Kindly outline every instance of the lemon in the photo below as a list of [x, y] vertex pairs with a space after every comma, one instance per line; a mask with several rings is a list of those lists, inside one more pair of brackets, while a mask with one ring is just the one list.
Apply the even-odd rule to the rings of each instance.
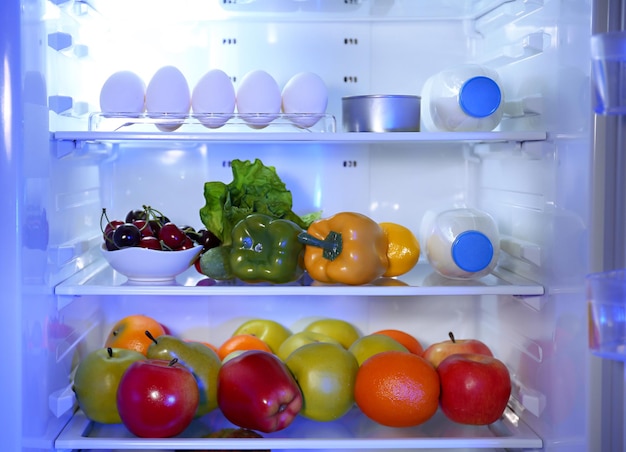
[[418, 240], [411, 230], [399, 224], [388, 222], [384, 222], [379, 224], [383, 230], [387, 238], [388, 244], [387, 253], [388, 263], [388, 267], [383, 276], [388, 277], [398, 276], [406, 273], [412, 269], [418, 262], [420, 255], [420, 246]]

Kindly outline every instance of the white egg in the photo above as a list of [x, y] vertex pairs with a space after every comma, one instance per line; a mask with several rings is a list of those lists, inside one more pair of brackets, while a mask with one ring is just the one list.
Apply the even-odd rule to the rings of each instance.
[[326, 111], [328, 100], [328, 94], [326, 84], [320, 76], [311, 72], [301, 72], [292, 77], [287, 83], [283, 89], [282, 94], [282, 109], [285, 114], [290, 115], [290, 120], [298, 126], [306, 128], [315, 125]]
[[136, 74], [130, 71], [120, 71], [114, 73], [106, 80], [101, 89], [100, 96], [100, 108], [103, 113], [111, 113], [132, 114], [137, 115], [143, 113], [145, 109], [145, 97], [146, 87], [144, 81]]
[[167, 115], [171, 115], [181, 120], [173, 122], [160, 122], [156, 124], [157, 128], [164, 131], [171, 131], [175, 130], [183, 124], [184, 120], [190, 111], [191, 99], [189, 86], [185, 77], [179, 69], [173, 66], [166, 66], [161, 68], [154, 74], [147, 87], [146, 92], [146, 109], [149, 115], [159, 118]]
[[262, 70], [256, 70], [246, 74], [241, 81], [237, 91], [237, 110], [247, 124], [256, 128], [261, 128], [266, 126], [280, 114], [281, 102], [281, 91], [275, 79], [268, 73]]
[[212, 128], [218, 128], [224, 125], [232, 116], [235, 109], [236, 99], [235, 90], [231, 80], [223, 70], [215, 69], [207, 72], [198, 82], [192, 91], [191, 104], [193, 112], [199, 115], [200, 122], [207, 127]]

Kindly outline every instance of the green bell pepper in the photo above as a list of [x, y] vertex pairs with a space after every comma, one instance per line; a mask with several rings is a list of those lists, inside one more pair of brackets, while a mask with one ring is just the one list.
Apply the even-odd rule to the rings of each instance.
[[268, 215], [255, 213], [249, 215], [237, 223], [232, 230], [232, 244], [220, 253], [214, 253], [214, 259], [220, 254], [228, 271], [223, 273], [246, 282], [268, 282], [276, 284], [281, 284], [295, 281], [303, 275], [303, 261], [304, 245], [299, 242], [298, 234], [302, 232], [302, 228], [290, 220], [273, 218]]

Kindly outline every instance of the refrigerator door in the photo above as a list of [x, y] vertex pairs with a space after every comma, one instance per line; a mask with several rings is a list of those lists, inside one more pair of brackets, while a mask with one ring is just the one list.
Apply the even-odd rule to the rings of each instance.
[[[626, 235], [624, 227], [626, 219], [626, 158], [624, 151], [626, 144], [626, 117], [622, 115], [606, 115], [596, 114], [594, 118], [594, 137], [592, 175], [593, 184], [591, 204], [593, 211], [590, 217], [591, 238], [590, 272], [600, 272], [626, 268]], [[604, 359], [593, 357], [594, 366], [590, 378], [589, 387], [601, 389], [592, 393], [592, 412], [600, 412], [601, 416], [592, 416], [590, 430], [594, 440], [593, 444], [599, 444], [601, 451], [626, 450], [626, 436], [623, 429], [626, 424], [626, 375], [623, 361]], [[626, 30], [626, 1], [595, 1], [594, 7], [592, 34]]]
[[8, 450], [22, 450], [22, 416], [24, 412], [22, 404], [23, 358], [22, 312], [21, 255], [21, 221], [19, 204], [23, 191], [22, 182], [19, 175], [23, 162], [22, 121], [21, 65], [20, 32], [21, 34], [20, 2], [11, 2], [3, 6], [0, 18], [0, 59], [3, 63], [0, 79], [0, 178], [3, 186], [0, 198], [0, 210], [3, 214], [0, 223], [0, 236], [5, 238], [2, 255], [3, 261], [0, 282], [2, 289], [2, 314], [0, 318], [0, 344], [3, 344], [3, 354], [8, 364], [2, 378], [4, 409], [0, 410], [0, 425], [3, 425], [3, 442]]

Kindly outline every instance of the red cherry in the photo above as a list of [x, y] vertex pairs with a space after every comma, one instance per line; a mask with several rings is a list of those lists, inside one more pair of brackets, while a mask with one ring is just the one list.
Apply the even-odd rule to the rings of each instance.
[[162, 226], [159, 232], [159, 239], [163, 241], [166, 246], [173, 250], [179, 250], [187, 237], [185, 233], [177, 226], [173, 223], [169, 222]]
[[156, 237], [150, 236], [145, 236], [140, 239], [139, 246], [145, 248], [156, 250], [162, 250], [162, 247], [160, 241]]
[[111, 233], [119, 226], [123, 224], [124, 224], [124, 222], [119, 220], [114, 220], [112, 221], [107, 223], [104, 230], [103, 234], [105, 237], [110, 233]]
[[199, 236], [198, 243], [202, 245], [205, 251], [211, 248], [219, 246], [221, 243], [220, 239], [211, 232], [204, 229], [202, 229], [198, 232]]
[[105, 246], [108, 251], [112, 251], [117, 250], [120, 248], [115, 244], [113, 239], [114, 231], [112, 228], [111, 230], [106, 233], [105, 240], [104, 239]]
[[143, 237], [155, 236], [155, 235], [149, 223], [145, 220], [139, 219], [140, 220], [135, 220], [134, 219], [133, 224], [138, 227]]
[[188, 237], [186, 237], [181, 245], [179, 249], [181, 250], [193, 248], [194, 247], [194, 243], [192, 239]]

